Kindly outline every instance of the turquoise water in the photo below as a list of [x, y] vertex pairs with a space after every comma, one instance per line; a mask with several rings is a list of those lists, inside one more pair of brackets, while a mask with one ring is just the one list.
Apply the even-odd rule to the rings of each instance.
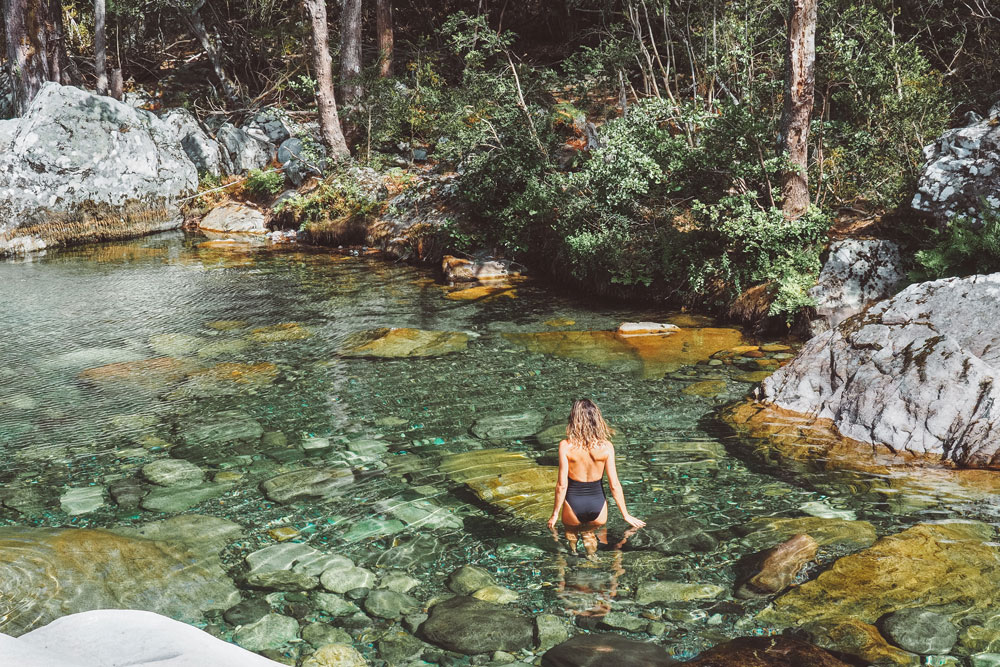
[[[764, 632], [752, 619], [763, 602], [733, 601], [738, 560], [762, 547], [740, 531], [752, 518], [811, 514], [867, 519], [882, 533], [943, 513], [934, 507], [898, 512], [865, 487], [820, 475], [800, 480], [777, 469], [748, 464], [713, 417], [716, 410], [752, 389], [744, 367], [699, 363], [645, 380], [633, 360], [603, 363], [529, 352], [503, 334], [569, 330], [612, 330], [626, 321], [669, 321], [677, 313], [594, 302], [585, 295], [558, 294], [529, 282], [516, 284], [515, 296], [452, 301], [430, 271], [373, 258], [296, 250], [239, 252], [198, 247], [203, 238], [178, 233], [58, 252], [0, 264], [0, 384], [0, 449], [3, 453], [1, 525], [113, 527], [143, 523], [181, 512], [222, 516], [246, 526], [246, 537], [225, 547], [223, 563], [237, 580], [246, 554], [275, 541], [268, 531], [282, 526], [298, 532], [294, 539], [373, 568], [399, 567], [422, 581], [412, 594], [422, 601], [445, 593], [445, 575], [463, 563], [480, 564], [519, 596], [516, 605], [528, 612], [551, 612], [590, 628], [607, 609], [627, 611], [663, 623], [655, 640], [679, 656], [689, 656], [728, 637]], [[630, 511], [651, 525], [615, 550], [625, 526], [613, 508], [606, 541], [592, 558], [550, 535], [542, 522], [518, 517], [475, 496], [440, 468], [450, 454], [500, 447], [523, 454], [539, 465], [554, 465], [558, 431], [574, 398], [593, 398], [616, 429], [619, 469]], [[107, 489], [121, 480], [141, 480], [141, 466], [170, 457], [188, 460], [222, 483], [210, 497], [182, 510], [163, 512], [117, 506]], [[381, 326], [468, 333], [467, 349], [440, 357], [389, 359], [345, 358], [338, 354], [351, 334]], [[283, 472], [330, 465], [352, 468], [355, 480], [343, 493], [327, 499], [278, 504], [266, 499], [259, 484]], [[639, 608], [630, 599], [640, 581], [665, 579], [721, 586], [726, 592], [715, 598]], [[540, 411], [545, 434], [483, 441], [469, 431], [480, 418]], [[60, 501], [70, 487], [100, 488], [99, 508], [70, 515]], [[384, 624], [355, 633], [355, 646], [368, 653]], [[206, 443], [205, 426], [219, 420], [219, 429], [245, 429]], [[205, 620], [222, 637], [233, 630], [211, 613]], [[705, 396], [683, 391], [705, 380], [718, 382]], [[173, 362], [145, 368], [141, 361], [164, 356]], [[691, 538], [673, 539], [680, 524]], [[833, 560], [837, 550], [824, 550], [822, 560]]]

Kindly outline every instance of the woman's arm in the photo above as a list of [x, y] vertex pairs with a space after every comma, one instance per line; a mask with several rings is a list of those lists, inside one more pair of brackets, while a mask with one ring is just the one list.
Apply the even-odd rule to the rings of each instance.
[[611, 450], [606, 463], [606, 468], [608, 476], [609, 484], [613, 498], [621, 513], [624, 520], [632, 526], [638, 528], [644, 526], [644, 522], [628, 513], [625, 502], [622, 486], [618, 478], [616, 467], [614, 449], [612, 443], [607, 443]]
[[559, 456], [558, 477], [555, 492], [555, 498], [553, 514], [547, 523], [548, 529], [554, 529], [556, 521], [558, 520], [566, 496], [568, 485], [568, 468], [569, 462], [566, 449], [568, 445], [565, 440], [560, 442], [559, 449]]

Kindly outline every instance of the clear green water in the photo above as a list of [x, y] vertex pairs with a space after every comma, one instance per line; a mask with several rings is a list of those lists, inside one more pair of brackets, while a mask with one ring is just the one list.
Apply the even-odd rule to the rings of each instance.
[[[521, 608], [563, 614], [600, 607], [639, 612], [630, 596], [642, 579], [659, 578], [721, 585], [728, 591], [720, 599], [662, 605], [644, 611], [664, 621], [667, 632], [654, 640], [685, 657], [730, 637], [760, 632], [751, 619], [762, 603], [731, 600], [737, 561], [758, 548], [738, 530], [754, 517], [838, 513], [872, 521], [882, 535], [919, 520], [949, 515], [939, 508], [895, 510], [865, 486], [814, 474], [806, 483], [744, 462], [712, 417], [719, 405], [741, 398], [753, 385], [736, 379], [744, 370], [700, 364], [658, 380], [642, 380], [631, 367], [601, 368], [568, 359], [527, 353], [504, 338], [502, 333], [547, 331], [552, 318], [572, 318], [574, 330], [609, 330], [624, 321], [663, 321], [670, 313], [590, 302], [586, 295], [559, 295], [530, 283], [517, 286], [517, 297], [468, 302], [449, 300], [428, 271], [380, 260], [297, 251], [237, 253], [198, 249], [201, 238], [172, 234], [0, 263], [0, 386], [0, 449], [4, 457], [0, 525], [113, 527], [164, 518], [162, 513], [118, 508], [105, 491], [103, 508], [73, 517], [59, 509], [67, 487], [106, 486], [123, 477], [136, 477], [144, 464], [168, 456], [168, 445], [183, 441], [185, 432], [226, 409], [245, 412], [267, 432], [261, 441], [235, 443], [186, 455], [212, 474], [224, 470], [243, 474], [230, 490], [185, 511], [226, 517], [247, 526], [247, 538], [228, 547], [223, 559], [237, 578], [245, 554], [274, 542], [267, 530], [288, 525], [302, 531], [297, 539], [373, 567], [388, 563], [408, 569], [423, 582], [414, 593], [421, 601], [445, 592], [444, 577], [459, 564], [474, 563], [496, 572], [499, 583], [519, 593]], [[644, 559], [651, 541], [641, 533], [625, 544], [622, 555], [602, 548], [595, 561], [554, 542], [542, 524], [515, 519], [476, 499], [437, 469], [441, 456], [495, 445], [522, 452], [544, 464], [555, 464], [553, 443], [530, 438], [486, 445], [469, 432], [479, 417], [529, 410], [546, 412], [545, 427], [563, 422], [573, 398], [592, 397], [618, 431], [619, 469], [632, 514], [660, 518], [662, 531], [669, 531], [670, 517], [685, 517], [717, 543], [707, 551], [661, 554], [653, 564]], [[259, 386], [225, 383], [87, 384], [77, 376], [87, 368], [167, 354], [209, 367], [219, 363], [275, 364], [276, 380]], [[381, 360], [338, 358], [337, 351], [349, 334], [377, 326], [473, 332], [467, 351], [437, 358]], [[358, 479], [343, 497], [279, 506], [266, 500], [259, 483], [289, 469], [347, 462]], [[394, 523], [390, 505], [424, 498], [440, 508], [439, 520]], [[295, 321], [309, 332], [308, 338], [267, 343], [251, 340], [253, 328]], [[683, 393], [692, 381], [722, 378], [726, 388], [713, 398]], [[353, 440], [384, 441], [386, 453], [358, 458], [345, 450]], [[330, 438], [333, 447], [309, 453], [298, 446], [312, 436]], [[612, 509], [608, 542], [621, 540], [624, 523]], [[358, 634], [355, 645], [369, 652], [378, 630]], [[208, 325], [221, 320], [247, 323], [226, 331]], [[355, 529], [362, 520], [376, 529], [367, 538]], [[398, 556], [405, 551], [425, 556], [416, 563]], [[827, 562], [838, 554], [821, 552]]]

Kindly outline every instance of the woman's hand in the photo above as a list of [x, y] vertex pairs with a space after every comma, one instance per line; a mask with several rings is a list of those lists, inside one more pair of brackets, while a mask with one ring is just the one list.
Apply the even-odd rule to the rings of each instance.
[[558, 519], [558, 514], [554, 513], [547, 522], [547, 526], [549, 530], [555, 530], [555, 525]]
[[628, 524], [637, 529], [642, 527], [646, 525], [645, 522], [629, 514], [627, 514], [622, 517]]

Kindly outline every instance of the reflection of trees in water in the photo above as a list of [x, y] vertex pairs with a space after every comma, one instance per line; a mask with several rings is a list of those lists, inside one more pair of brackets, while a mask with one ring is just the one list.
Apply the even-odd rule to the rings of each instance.
[[[606, 526], [579, 530], [566, 529], [566, 536], [569, 547], [569, 555], [561, 553], [557, 556], [556, 565], [559, 580], [556, 585], [557, 596], [564, 603], [566, 615], [602, 617], [611, 610], [611, 603], [617, 592], [619, 577], [625, 573], [621, 548], [637, 529], [630, 529], [615, 545], [609, 545]], [[581, 542], [585, 552], [585, 558], [577, 555]], [[553, 530], [553, 538], [559, 543], [558, 533]], [[604, 545], [608, 549], [599, 552], [599, 545]]]

